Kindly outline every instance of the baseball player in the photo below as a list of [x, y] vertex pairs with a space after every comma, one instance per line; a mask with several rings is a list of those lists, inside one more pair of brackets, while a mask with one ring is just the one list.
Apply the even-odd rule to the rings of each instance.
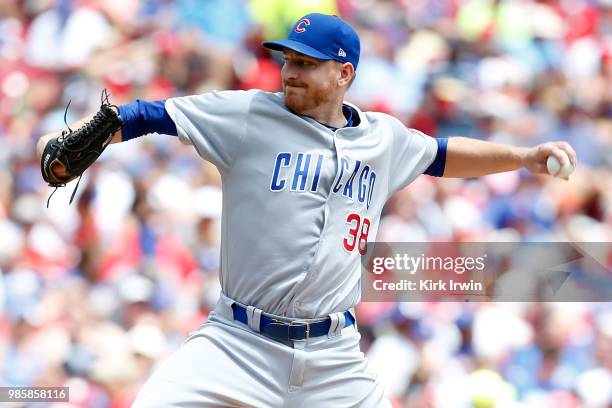
[[[214, 92], [153, 102], [137, 101], [112, 109], [107, 105], [75, 133], [105, 134], [104, 142], [123, 142], [153, 132], [175, 135], [183, 142], [191, 144], [202, 158], [216, 165], [222, 177], [223, 201], [220, 281], [223, 290], [215, 310], [201, 328], [192, 334], [180, 349], [157, 368], [138, 395], [134, 407], [376, 407], [389, 406], [359, 347], [360, 337], [353, 309], [360, 299], [360, 256], [366, 252], [368, 240], [374, 242], [382, 209], [388, 198], [423, 173], [441, 177], [472, 177], [524, 168], [536, 173], [546, 173], [546, 158], [551, 155], [562, 161], [565, 150], [574, 166], [577, 160], [573, 149], [564, 142], [553, 142], [530, 148], [512, 147], [464, 138], [436, 139], [404, 126], [397, 118], [381, 113], [363, 111], [343, 99], [357, 72], [361, 45], [356, 30], [337, 16], [310, 13], [295, 23], [286, 39], [266, 42], [262, 46], [283, 52], [282, 93], [269, 93], [258, 90]], [[44, 178], [52, 185], [61, 185], [76, 177], [68, 150], [61, 148], [70, 135], [53, 134], [42, 137], [38, 147]]]

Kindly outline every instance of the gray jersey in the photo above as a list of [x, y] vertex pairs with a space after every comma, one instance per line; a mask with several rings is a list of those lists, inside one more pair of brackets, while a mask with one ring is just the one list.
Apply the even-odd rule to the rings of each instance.
[[389, 196], [421, 175], [435, 159], [437, 148], [435, 140], [415, 130], [404, 127], [400, 121], [386, 114], [359, 111], [360, 125], [333, 131], [310, 118], [293, 114], [284, 106], [283, 94], [252, 91], [226, 91], [168, 99], [165, 108], [175, 123], [181, 140], [194, 146], [200, 156], [216, 165], [222, 176], [223, 204], [220, 280], [223, 291], [230, 298], [277, 315], [307, 318], [318, 317], [352, 308], [360, 299], [360, 255], [367, 241], [374, 241], [382, 208]]

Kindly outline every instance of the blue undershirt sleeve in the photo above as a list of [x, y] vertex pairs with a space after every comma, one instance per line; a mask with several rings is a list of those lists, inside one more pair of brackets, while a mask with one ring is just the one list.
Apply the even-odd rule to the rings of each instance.
[[177, 136], [178, 134], [175, 124], [165, 109], [165, 100], [149, 102], [137, 99], [139, 100], [119, 106], [119, 114], [123, 123], [121, 128], [122, 134], [122, 141], [127, 141], [151, 133], [157, 133]]
[[436, 156], [434, 160], [424, 173], [428, 175], [438, 177], [442, 177], [444, 173], [446, 160], [446, 153], [448, 141], [448, 138], [435, 138], [438, 145], [437, 152]]

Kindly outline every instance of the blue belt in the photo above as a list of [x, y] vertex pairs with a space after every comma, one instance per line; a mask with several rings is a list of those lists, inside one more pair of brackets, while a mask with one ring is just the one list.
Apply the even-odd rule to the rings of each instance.
[[[311, 323], [306, 320], [297, 320], [290, 322], [284, 322], [267, 316], [262, 313], [260, 319], [260, 333], [277, 340], [286, 341], [294, 341], [327, 335], [333, 320], [329, 317], [323, 320], [313, 323]], [[247, 309], [239, 304], [233, 302], [232, 307], [234, 319], [248, 325]], [[352, 315], [349, 311], [344, 311], [345, 321], [344, 328], [353, 325], [355, 321]]]

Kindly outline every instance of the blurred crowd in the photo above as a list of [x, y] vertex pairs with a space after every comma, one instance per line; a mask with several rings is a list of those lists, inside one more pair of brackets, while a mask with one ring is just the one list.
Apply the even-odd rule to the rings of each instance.
[[[285, 36], [293, 21], [310, 11], [340, 14], [358, 29], [362, 42], [362, 60], [347, 99], [364, 109], [387, 112], [433, 137], [460, 135], [528, 147], [548, 140], [566, 140], [577, 150], [579, 165], [569, 181], [530, 175], [522, 171], [469, 180], [436, 179], [425, 175], [392, 198], [384, 210], [378, 241], [612, 241], [612, 0], [1, 0], [0, 9], [0, 386], [56, 385], [70, 386], [70, 403], [50, 406], [127, 408], [153, 368], [203, 322], [218, 297], [220, 179], [217, 170], [171, 136], [153, 135], [110, 147], [84, 177], [72, 207], [67, 204], [74, 184], [58, 190], [46, 209], [50, 188], [44, 185], [33, 146], [41, 135], [64, 127], [65, 108], [68, 123], [98, 109], [102, 89], [107, 88], [115, 105], [138, 98], [153, 100], [220, 89], [280, 89], [280, 58], [259, 46], [261, 40]], [[612, 406], [612, 306], [600, 303], [427, 303], [362, 303], [357, 309], [363, 349], [395, 407], [471, 407], [604, 408]], [[597, 259], [612, 270], [612, 251]]]

